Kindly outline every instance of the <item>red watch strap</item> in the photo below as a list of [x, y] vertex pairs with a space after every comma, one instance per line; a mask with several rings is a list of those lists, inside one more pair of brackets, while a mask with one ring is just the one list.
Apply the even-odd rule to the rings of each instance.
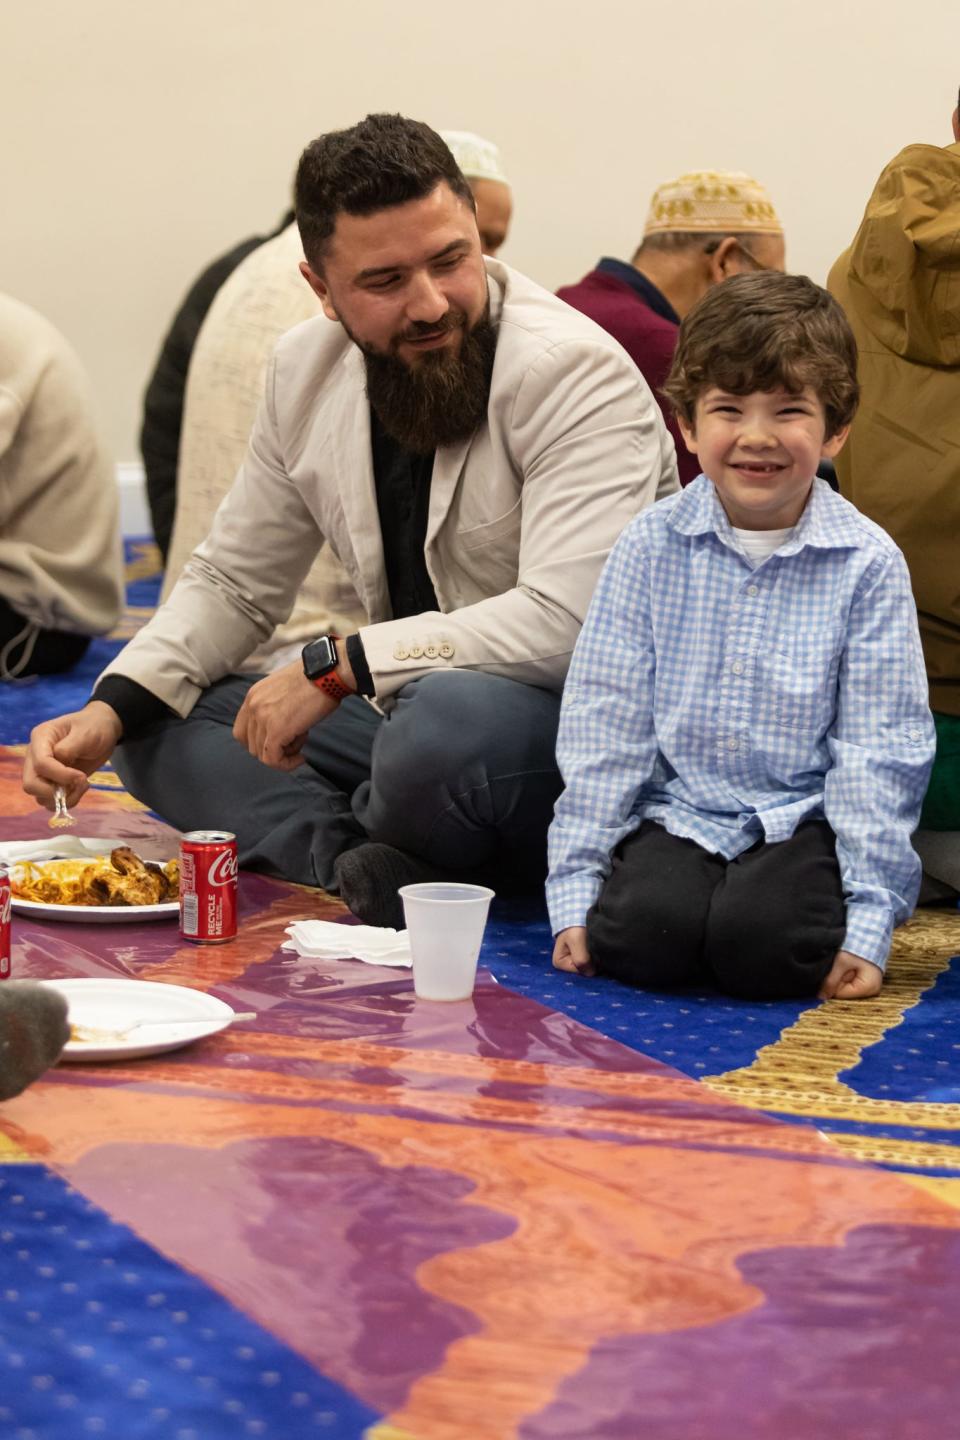
[[341, 681], [334, 670], [313, 681], [315, 685], [336, 702], [340, 702], [355, 692]]

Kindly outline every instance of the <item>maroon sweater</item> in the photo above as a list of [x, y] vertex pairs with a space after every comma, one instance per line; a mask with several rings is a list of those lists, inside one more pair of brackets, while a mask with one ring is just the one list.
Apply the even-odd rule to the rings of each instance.
[[596, 269], [585, 276], [578, 284], [561, 288], [557, 293], [560, 298], [592, 319], [615, 338], [629, 354], [645, 378], [659, 405], [676, 446], [679, 475], [682, 486], [686, 485], [700, 473], [699, 461], [686, 448], [671, 408], [660, 393], [669, 373], [678, 334], [679, 321], [668, 302], [654, 286], [630, 266], [618, 261], [604, 259]]

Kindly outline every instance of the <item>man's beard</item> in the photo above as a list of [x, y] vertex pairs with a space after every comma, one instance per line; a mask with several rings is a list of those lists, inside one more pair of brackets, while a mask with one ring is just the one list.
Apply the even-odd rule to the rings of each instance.
[[427, 455], [440, 446], [452, 445], [469, 438], [486, 417], [498, 332], [487, 311], [471, 329], [464, 311], [452, 310], [444, 317], [444, 329], [462, 331], [458, 352], [446, 348], [424, 352], [415, 364], [408, 364], [398, 355], [399, 344], [422, 335], [438, 333], [438, 324], [417, 323], [392, 343], [388, 352], [376, 351], [351, 336], [363, 351], [366, 367], [367, 395], [385, 431], [406, 451]]

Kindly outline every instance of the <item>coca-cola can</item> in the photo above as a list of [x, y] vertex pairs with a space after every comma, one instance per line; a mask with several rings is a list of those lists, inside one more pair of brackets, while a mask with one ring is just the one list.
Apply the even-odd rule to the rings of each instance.
[[11, 921], [12, 893], [8, 866], [0, 863], [0, 982], [11, 977]]
[[180, 931], [184, 939], [198, 943], [221, 943], [235, 938], [237, 933], [238, 859], [236, 837], [229, 832], [195, 831], [182, 836], [180, 848]]

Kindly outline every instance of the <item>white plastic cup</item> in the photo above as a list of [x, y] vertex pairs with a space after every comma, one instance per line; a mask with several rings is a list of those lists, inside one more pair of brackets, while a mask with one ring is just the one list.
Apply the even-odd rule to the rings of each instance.
[[419, 998], [436, 1001], [455, 1001], [468, 999], [473, 993], [480, 950], [493, 890], [477, 885], [442, 882], [426, 882], [401, 887], [399, 891], [403, 904], [412, 960], [414, 991]]

